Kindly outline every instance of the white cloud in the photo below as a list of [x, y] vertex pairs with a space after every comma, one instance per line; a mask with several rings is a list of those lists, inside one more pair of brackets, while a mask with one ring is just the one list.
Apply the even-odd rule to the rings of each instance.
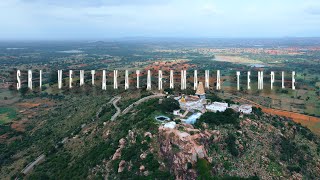
[[261, 36], [297, 36], [307, 34], [311, 32], [319, 35], [319, 18], [315, 18], [319, 13], [319, 3], [314, 0], [305, 1], [301, 0], [287, 0], [251, 1], [247, 0], [241, 1], [230, 0], [224, 1], [217, 1], [201, 0], [197, 1], [187, 0], [169, 0], [161, 1], [139, 0], [127, 0], [123, 1], [113, 0], [98, 0], [88, 1], [82, 0], [78, 1], [74, 0], [64, 1], [60, 0], [56, 1], [42, 0], [12, 0], [10, 1], [0, 1], [0, 22], [3, 28], [0, 29], [0, 39], [17, 37], [26, 38], [84, 38], [84, 34], [89, 38], [128, 36], [209, 36], [213, 37], [218, 36], [226, 37]]

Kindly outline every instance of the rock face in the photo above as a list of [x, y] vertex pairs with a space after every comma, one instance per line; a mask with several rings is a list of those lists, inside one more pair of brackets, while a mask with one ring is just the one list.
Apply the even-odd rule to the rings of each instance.
[[[202, 141], [204, 139], [209, 139], [213, 135], [211, 132], [201, 133], [191, 127], [187, 127], [187, 132], [181, 131], [177, 129], [165, 128], [164, 126], [160, 126], [158, 130], [159, 130], [160, 152], [163, 156], [168, 158], [171, 166], [171, 171], [174, 172], [176, 179], [196, 179], [196, 174], [194, 170], [188, 169], [188, 163], [195, 165], [198, 158], [207, 158], [207, 154], [206, 150]], [[196, 132], [198, 133], [189, 133], [191, 132]], [[221, 134], [216, 132], [215, 132], [217, 134]], [[179, 125], [180, 127], [183, 125]]]
[[128, 138], [131, 144], [132, 142], [132, 144], [136, 143], [136, 136], [134, 132], [130, 130], [129, 130], [128, 134]]
[[145, 169], [145, 166], [141, 165], [139, 169], [142, 173]]
[[149, 132], [145, 132], [144, 135], [144, 137], [147, 137], [152, 138], [152, 134]]
[[124, 147], [126, 142], [127, 141], [123, 138], [119, 140], [119, 147], [114, 154], [112, 158], [112, 160], [115, 160], [120, 158], [121, 156], [121, 151]]
[[118, 170], [118, 174], [119, 173], [123, 172], [126, 162], [123, 160], [121, 160], [119, 164]]
[[140, 156], [141, 161], [142, 160], [146, 158], [147, 154], [146, 153], [142, 153]]

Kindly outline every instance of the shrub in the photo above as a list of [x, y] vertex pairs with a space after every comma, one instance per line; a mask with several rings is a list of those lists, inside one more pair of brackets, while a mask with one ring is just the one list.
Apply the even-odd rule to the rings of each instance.
[[188, 162], [187, 165], [187, 169], [192, 169], [192, 163]]
[[299, 166], [295, 165], [289, 165], [287, 168], [289, 171], [294, 172], [292, 171], [296, 172], [300, 172], [301, 170], [301, 168]]
[[210, 125], [215, 125], [232, 124], [237, 125], [239, 124], [238, 113], [231, 109], [227, 109], [226, 111], [222, 112], [215, 112], [217, 113], [211, 112], [207, 112], [202, 115], [196, 123], [196, 126], [198, 126], [203, 122], [204, 122]]
[[216, 101], [220, 102], [223, 100], [216, 95], [214, 94], [208, 94], [207, 96], [206, 94], [206, 99], [210, 99], [212, 102]]
[[159, 106], [159, 109], [166, 112], [172, 112], [174, 110], [180, 109], [180, 107], [178, 101], [175, 100], [171, 98], [166, 98], [166, 100], [165, 98]]
[[255, 176], [247, 177], [249, 178], [244, 178], [236, 176], [225, 176], [221, 177], [215, 176], [212, 178], [210, 179], [217, 180], [259, 180], [259, 177]]
[[229, 161], [225, 161], [223, 164], [224, 168], [227, 170], [231, 170], [232, 166], [232, 165]]
[[147, 169], [150, 171], [156, 171], [158, 170], [160, 166], [159, 162], [155, 159], [153, 154], [148, 154], [144, 160], [143, 159], [143, 164], [146, 164]]
[[210, 166], [208, 161], [204, 159], [198, 159], [196, 164], [196, 168], [198, 173], [198, 179], [211, 179]]
[[19, 90], [19, 91], [21, 95], [21, 96], [25, 96], [29, 91], [29, 88], [26, 86], [22, 86]]
[[299, 131], [302, 135], [303, 136], [307, 139], [311, 141], [315, 139], [313, 138], [315, 138], [313, 133], [307, 128], [303, 127], [304, 126], [299, 125], [298, 129]]
[[235, 143], [236, 139], [236, 138], [233, 134], [229, 134], [225, 141], [227, 144], [228, 151], [234, 156], [238, 156], [239, 154], [239, 152], [237, 148]]
[[263, 115], [262, 109], [260, 107], [256, 108], [258, 107], [252, 107], [252, 112], [257, 115], [259, 116]]
[[298, 149], [297, 148], [295, 143], [288, 140], [289, 139], [283, 138], [282, 139], [280, 144], [281, 148], [281, 151], [280, 149], [281, 155], [281, 160], [288, 161], [290, 162], [291, 160], [295, 155]]

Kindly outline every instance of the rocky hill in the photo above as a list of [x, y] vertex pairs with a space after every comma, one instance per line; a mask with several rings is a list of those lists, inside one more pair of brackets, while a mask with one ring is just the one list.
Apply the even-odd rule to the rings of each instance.
[[[128, 113], [120, 115], [115, 121], [110, 120], [116, 110], [113, 106], [111, 95], [101, 94], [77, 97], [77, 95], [67, 96], [62, 99], [54, 99], [57, 105], [49, 111], [29, 120], [25, 132], [16, 132], [9, 128], [2, 130], [9, 137], [19, 136], [19, 144], [11, 140], [1, 144], [1, 153], [0, 157], [1, 171], [0, 179], [16, 178], [21, 179], [320, 179], [320, 138], [304, 127], [286, 118], [265, 114], [255, 108], [253, 114], [241, 116], [232, 110], [228, 110], [223, 113], [206, 113], [201, 116], [194, 125], [185, 124], [176, 119], [175, 129], [166, 128], [159, 122], [155, 120], [156, 115], [164, 115], [174, 119], [172, 111], [177, 108], [176, 100], [169, 98], [164, 98], [160, 104], [158, 99], [151, 99], [133, 107]], [[150, 95], [145, 92], [137, 92], [134, 97], [133, 94], [123, 95], [118, 105], [122, 109], [141, 98]], [[42, 161], [26, 174], [20, 171], [40, 155], [45, 155]]]
[[154, 113], [158, 111], [169, 114], [168, 109], [159, 105], [157, 100], [151, 100], [132, 111], [129, 116], [121, 119], [113, 129], [123, 132], [123, 136], [118, 136], [118, 148], [112, 156], [105, 160], [104, 169], [96, 169], [92, 172], [91, 177], [100, 172], [112, 179], [135, 178], [162, 179], [166, 178], [179, 179], [228, 179], [232, 178], [241, 179], [270, 179], [274, 178], [293, 179], [316, 179], [320, 177], [320, 139], [307, 129], [285, 118], [264, 114], [256, 108], [254, 114], [241, 117], [233, 111], [228, 111], [219, 114], [213, 113], [207, 113], [194, 125], [185, 124], [177, 121], [177, 125], [174, 129], [166, 128], [153, 120]]

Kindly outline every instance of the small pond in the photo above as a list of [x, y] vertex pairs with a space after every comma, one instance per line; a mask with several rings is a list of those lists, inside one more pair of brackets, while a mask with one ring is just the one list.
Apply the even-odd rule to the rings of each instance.
[[155, 117], [156, 120], [161, 121], [166, 121], [170, 120], [170, 118], [166, 116], [161, 116], [163, 115]]

